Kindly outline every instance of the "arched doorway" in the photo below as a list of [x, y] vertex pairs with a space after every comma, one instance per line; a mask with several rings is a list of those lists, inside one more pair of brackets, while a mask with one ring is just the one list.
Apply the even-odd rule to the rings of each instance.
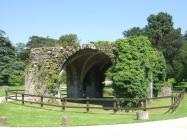
[[106, 70], [112, 65], [112, 62], [110, 57], [104, 53], [98, 50], [88, 49], [83, 49], [73, 54], [67, 59], [62, 68], [64, 70], [66, 70], [67, 78], [67, 89], [68, 97], [71, 98], [80, 98], [84, 97], [97, 98], [103, 97], [103, 90]]

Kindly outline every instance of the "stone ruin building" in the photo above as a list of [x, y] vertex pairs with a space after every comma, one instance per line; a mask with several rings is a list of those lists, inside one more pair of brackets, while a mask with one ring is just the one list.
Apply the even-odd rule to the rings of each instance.
[[[86, 44], [88, 45], [83, 45], [79, 47], [70, 46], [58, 48], [35, 48], [31, 49], [30, 58], [30, 65], [27, 71], [25, 83], [26, 93], [30, 94], [34, 94], [38, 93], [41, 94], [45, 94], [46, 85], [45, 80], [41, 82], [38, 75], [40, 67], [42, 66], [41, 72], [51, 68], [48, 62], [52, 62], [56, 66], [55, 73], [60, 76], [66, 70], [67, 78], [67, 91], [68, 97], [73, 98], [89, 97], [94, 98], [98, 98], [103, 96], [103, 90], [106, 70], [112, 65], [114, 61], [113, 46], [97, 48], [92, 44]], [[60, 84], [57, 79], [56, 83], [58, 91], [60, 88]], [[36, 90], [38, 86], [39, 91]]]

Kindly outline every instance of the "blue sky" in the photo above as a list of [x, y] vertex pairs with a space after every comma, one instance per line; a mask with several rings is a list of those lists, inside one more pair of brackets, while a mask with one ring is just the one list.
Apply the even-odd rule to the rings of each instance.
[[0, 0], [0, 29], [4, 30], [9, 38], [14, 44], [20, 42], [27, 42], [30, 36], [35, 35], [46, 37], [47, 36], [58, 39], [60, 35], [71, 33], [76, 33], [81, 41], [81, 43], [86, 43], [93, 40], [110, 40], [112, 41], [122, 37], [122, 31], [126, 30], [132, 27], [137, 26], [142, 27], [147, 24], [146, 18], [151, 14], [156, 14], [161, 11], [167, 12], [173, 16], [174, 26], [177, 27], [181, 27], [183, 32], [187, 29], [187, 1], [183, 0]]

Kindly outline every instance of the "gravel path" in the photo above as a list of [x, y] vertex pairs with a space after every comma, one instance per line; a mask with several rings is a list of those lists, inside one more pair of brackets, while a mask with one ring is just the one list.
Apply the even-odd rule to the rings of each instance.
[[1, 138], [12, 139], [18, 138], [19, 136], [19, 140], [23, 140], [27, 139], [31, 140], [40, 139], [50, 139], [56, 140], [65, 138], [69, 140], [69, 139], [78, 140], [78, 139], [85, 140], [101, 140], [99, 139], [106, 140], [187, 140], [187, 117], [183, 118], [171, 120], [161, 121], [143, 123], [129, 124], [116, 125], [94, 126], [70, 127], [57, 127], [49, 128], [51, 127], [39, 128], [10, 128], [4, 127], [6, 128], [0, 128], [0, 134]]

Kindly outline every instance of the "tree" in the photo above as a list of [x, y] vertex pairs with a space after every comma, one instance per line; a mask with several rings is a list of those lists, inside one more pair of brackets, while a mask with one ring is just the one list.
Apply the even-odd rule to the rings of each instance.
[[104, 41], [100, 40], [98, 41], [93, 41], [89, 42], [92, 44], [97, 48], [106, 48], [112, 46], [113, 46], [113, 42], [108, 41]]
[[182, 81], [187, 80], [187, 72], [186, 74], [187, 68], [187, 60], [186, 62], [187, 58], [187, 40], [183, 40], [183, 44], [182, 48], [181, 48], [179, 53], [177, 55], [173, 61], [174, 68], [173, 66], [173, 68], [175, 72], [174, 78], [175, 78], [177, 82], [181, 82]]
[[[163, 83], [164, 78], [165, 74], [165, 60], [162, 54], [158, 52], [151, 47], [151, 44], [148, 38], [142, 36], [136, 37], [137, 36], [132, 36], [126, 39], [120, 39], [115, 42], [115, 46], [116, 46], [115, 50], [116, 62], [114, 66], [113, 65], [112, 76], [113, 81], [112, 86], [117, 97], [131, 98], [135, 99], [138, 98], [142, 98], [146, 96], [146, 92], [148, 85], [150, 81]], [[124, 105], [131, 106], [141, 106], [140, 102], [125, 102]], [[160, 85], [156, 85], [156, 89], [155, 91], [159, 92]]]
[[29, 57], [30, 49], [28, 49], [27, 45], [23, 43], [17, 43], [15, 47], [16, 51], [17, 59], [20, 61], [24, 62], [26, 65], [29, 61]]
[[124, 37], [137, 36], [144, 35], [144, 30], [139, 27], [134, 27], [126, 31], [123, 31], [123, 35]]
[[0, 81], [1, 85], [3, 83], [7, 84], [12, 72], [10, 68], [11, 65], [15, 58], [15, 50], [8, 38], [4, 36], [6, 35], [5, 32], [0, 34]]
[[147, 68], [148, 73], [149, 81], [153, 83], [153, 93], [155, 97], [157, 97], [159, 92], [160, 91], [162, 86], [164, 86], [164, 84], [166, 76], [166, 62], [162, 52], [157, 51], [154, 49], [150, 49], [149, 53], [148, 54], [149, 62], [147, 63], [149, 68], [148, 70]]
[[25, 44], [21, 42], [20, 43], [16, 43], [15, 48], [17, 53], [24, 51], [26, 48], [27, 50], [27, 48], [26, 44]]
[[58, 40], [60, 46], [66, 47], [67, 46], [73, 46], [77, 47], [80, 46], [80, 43], [76, 34], [65, 34], [67, 35], [63, 35], [59, 38], [59, 42]]
[[183, 37], [184, 40], [187, 40], [187, 31], [185, 31], [185, 33]]
[[172, 62], [175, 57], [179, 52], [182, 46], [181, 30], [179, 29], [175, 29], [177, 30], [173, 30], [168, 34], [165, 35], [165, 37], [164, 35], [162, 39], [157, 46], [158, 49], [162, 51], [166, 59], [167, 63], [171, 65], [172, 66], [173, 66]]
[[6, 33], [4, 31], [3, 34], [1, 32], [0, 37], [0, 84], [20, 83], [22, 83], [24, 82], [24, 73], [25, 63], [21, 62], [17, 59], [16, 54], [16, 50], [13, 46], [10, 41], [6, 36], [5, 38]]
[[14, 84], [24, 84], [25, 75], [24, 71], [25, 69], [26, 63], [18, 60], [14, 60], [16, 61], [13, 61], [9, 68], [11, 72], [11, 74], [8, 80], [9, 83]]
[[55, 47], [57, 42], [57, 40], [47, 37], [46, 38], [37, 36], [31, 36], [29, 39], [29, 40], [26, 45], [28, 48], [29, 49], [33, 48], [46, 47]]
[[48, 47], [56, 47], [58, 41], [54, 39], [48, 37], [44, 38], [46, 37], [35, 36], [31, 36], [29, 39], [29, 41], [25, 44], [27, 45], [20, 43], [22, 44], [17, 44], [17, 47], [15, 48], [21, 49], [19, 48], [23, 49], [19, 52], [18, 53], [18, 59], [22, 60], [20, 61], [25, 61], [27, 64], [29, 60], [29, 54], [31, 49], [33, 48]]
[[175, 29], [173, 27], [172, 16], [166, 13], [161, 12], [156, 15], [151, 14], [147, 19], [148, 23], [149, 24], [145, 26], [145, 30], [146, 34], [149, 38], [152, 43], [153, 46], [157, 47], [158, 44], [159, 46], [159, 42], [163, 39], [161, 38], [168, 34]]
[[6, 33], [2, 30], [0, 28], [0, 36], [4, 36]]
[[173, 77], [175, 74], [173, 68], [173, 61], [176, 56], [179, 52], [180, 49], [182, 45], [182, 39], [181, 30], [180, 28], [176, 29], [173, 26], [172, 16], [166, 13], [161, 12], [156, 15], [150, 15], [147, 19], [148, 23], [149, 24], [145, 26], [145, 34], [150, 40], [153, 46], [154, 47], [160, 51], [164, 53], [163, 54], [166, 60], [167, 66], [167, 74], [168, 78]]

